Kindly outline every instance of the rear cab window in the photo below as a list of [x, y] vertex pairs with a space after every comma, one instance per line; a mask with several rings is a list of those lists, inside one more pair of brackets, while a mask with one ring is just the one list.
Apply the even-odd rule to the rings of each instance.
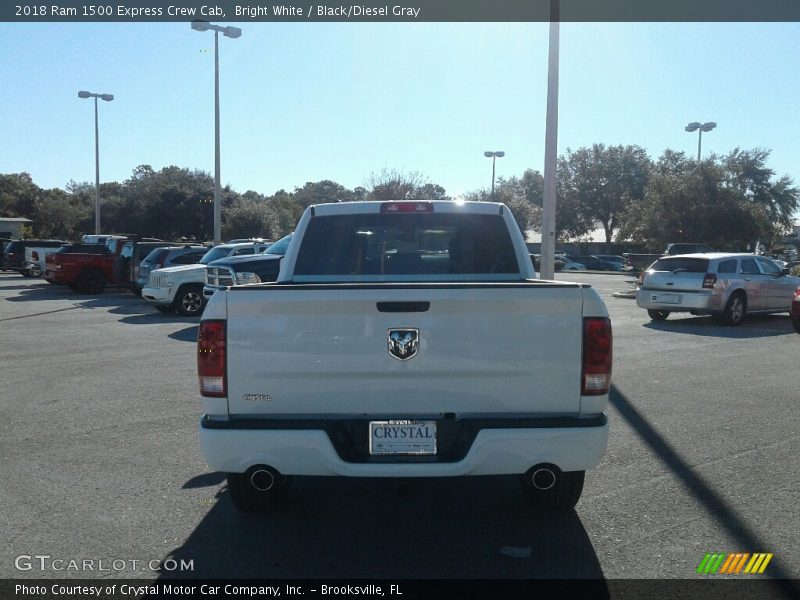
[[417, 212], [404, 214], [380, 213], [317, 216], [310, 220], [299, 249], [294, 271], [294, 282], [351, 281], [452, 281], [518, 280], [522, 278], [513, 243], [503, 218], [495, 214]]

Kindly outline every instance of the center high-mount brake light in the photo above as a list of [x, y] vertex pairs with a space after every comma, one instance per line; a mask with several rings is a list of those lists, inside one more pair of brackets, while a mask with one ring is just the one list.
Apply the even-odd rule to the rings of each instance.
[[612, 331], [610, 319], [606, 317], [585, 317], [583, 323], [583, 345], [581, 395], [603, 395], [608, 393], [610, 387], [612, 362]]
[[227, 393], [226, 376], [226, 320], [206, 320], [201, 322], [199, 330], [197, 346], [197, 361], [200, 390], [201, 396], [212, 397], [225, 397]]
[[423, 212], [428, 213], [433, 212], [433, 205], [429, 202], [386, 202], [381, 205], [381, 213], [416, 213]]

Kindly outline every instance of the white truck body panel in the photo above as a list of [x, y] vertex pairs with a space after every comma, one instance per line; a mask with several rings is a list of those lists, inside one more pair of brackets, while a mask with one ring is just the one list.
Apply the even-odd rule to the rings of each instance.
[[[333, 286], [310, 289], [306, 286], [253, 289], [227, 295], [228, 323], [228, 408], [230, 415], [275, 414], [379, 414], [397, 418], [407, 415], [454, 413], [462, 415], [543, 414], [577, 415], [580, 411], [580, 389], [582, 294], [578, 285], [551, 287], [534, 283], [524, 286], [447, 286], [412, 289], [376, 286], [348, 289]], [[395, 358], [387, 351], [388, 330], [394, 328], [419, 329], [419, 349], [417, 357], [404, 362]], [[382, 300], [431, 302], [426, 312], [400, 313], [379, 312], [375, 306]], [[270, 402], [253, 402], [242, 398], [253, 394], [270, 395]]]
[[[596, 291], [584, 284], [538, 280], [520, 231], [507, 208], [493, 203], [428, 202], [437, 218], [422, 227], [424, 235], [452, 235], [444, 251], [425, 241], [426, 272], [397, 274], [383, 268], [407, 250], [401, 241], [381, 248], [380, 270], [362, 270], [382, 233], [372, 215], [380, 215], [384, 202], [335, 204], [310, 207], [302, 216], [283, 262], [278, 283], [238, 286], [216, 292], [207, 304], [202, 320], [224, 323], [225, 383], [220, 397], [202, 396], [201, 447], [211, 469], [240, 474], [264, 464], [284, 475], [324, 475], [385, 477], [480, 475], [522, 473], [538, 464], [552, 464], [565, 472], [589, 469], [599, 464], [608, 442], [607, 391], [582, 395], [586, 317], [608, 318], [608, 313]], [[470, 228], [480, 238], [487, 230], [465, 225], [454, 234], [448, 227], [447, 214], [489, 215], [502, 218], [514, 250], [488, 251], [504, 267], [485, 271], [431, 270], [442, 258], [455, 262], [462, 251], [453, 240]], [[325, 271], [329, 256], [322, 257], [323, 274], [308, 269], [302, 243], [315, 218], [355, 215], [355, 234], [367, 238], [354, 271]], [[435, 422], [443, 442], [434, 455], [383, 457], [365, 451], [369, 422]], [[415, 332], [415, 353], [410, 358], [398, 353], [389, 333]], [[326, 238], [317, 237], [308, 242], [327, 253]], [[461, 434], [469, 438], [458, 447]], [[517, 267], [509, 271], [509, 257]], [[492, 246], [487, 237], [482, 248]]]

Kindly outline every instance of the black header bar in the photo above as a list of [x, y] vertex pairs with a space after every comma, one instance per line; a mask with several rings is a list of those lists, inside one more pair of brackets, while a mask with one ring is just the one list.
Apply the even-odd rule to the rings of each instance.
[[474, 0], [369, 0], [333, 2], [328, 0], [277, 0], [273, 2], [252, 0], [63, 0], [37, 1], [13, 0], [0, 3], [0, 21], [13, 22], [186, 22], [197, 19], [219, 22], [530, 22], [550, 21], [552, 13], [563, 22], [783, 22], [800, 21], [800, 2], [793, 0]]

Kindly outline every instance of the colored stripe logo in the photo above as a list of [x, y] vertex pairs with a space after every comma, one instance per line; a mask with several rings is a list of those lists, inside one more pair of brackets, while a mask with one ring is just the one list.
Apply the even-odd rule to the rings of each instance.
[[706, 553], [703, 559], [695, 571], [699, 574], [762, 574], [773, 557], [773, 553]]

